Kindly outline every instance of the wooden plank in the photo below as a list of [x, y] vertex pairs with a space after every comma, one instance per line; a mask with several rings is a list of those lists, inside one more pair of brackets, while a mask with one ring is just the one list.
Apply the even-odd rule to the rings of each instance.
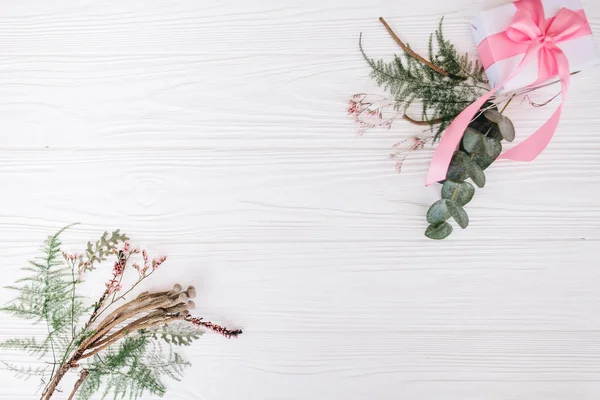
[[[170, 256], [148, 288], [165, 288], [176, 282], [198, 286], [199, 315], [247, 331], [238, 341], [209, 335], [184, 352], [194, 365], [181, 383], [172, 382], [167, 399], [432, 399], [597, 400], [600, 393], [600, 297], [597, 290], [600, 231], [599, 122], [595, 111], [600, 104], [597, 68], [576, 77], [560, 129], [548, 149], [533, 164], [500, 163], [488, 172], [488, 184], [468, 207], [472, 225], [441, 244], [424, 239], [426, 209], [439, 195], [439, 188], [422, 186], [432, 147], [410, 155], [399, 175], [388, 157], [394, 143], [422, 132], [401, 121], [389, 130], [357, 135], [353, 121], [345, 113], [347, 98], [357, 92], [382, 93], [371, 80], [356, 45], [362, 30], [366, 50], [373, 57], [390, 57], [397, 49], [376, 20], [381, 14], [419, 52], [426, 48], [428, 36], [444, 13], [447, 36], [456, 40], [461, 51], [474, 52], [467, 21], [479, 10], [501, 4], [505, 0], [405, 1], [233, 1], [211, 4], [188, 0], [21, 1], [4, 4], [0, 12], [0, 183], [4, 189], [0, 210], [0, 285], [11, 284], [47, 235], [72, 222], [82, 222], [65, 233], [65, 248], [74, 252], [106, 230], [121, 228], [153, 254]], [[534, 109], [526, 101], [510, 106], [520, 139], [540, 125], [553, 109]], [[36, 382], [21, 383], [0, 367], [0, 400], [30, 399]], [[41, 334], [37, 328], [0, 314], [0, 342], [25, 331]], [[83, 289], [93, 299], [107, 279], [110, 264], [89, 277]], [[600, 4], [583, 1], [597, 38], [600, 33]], [[34, 365], [41, 362], [0, 350], [0, 360]], [[532, 98], [541, 102], [557, 92], [550, 87]], [[10, 300], [12, 293], [0, 290], [0, 302]]]

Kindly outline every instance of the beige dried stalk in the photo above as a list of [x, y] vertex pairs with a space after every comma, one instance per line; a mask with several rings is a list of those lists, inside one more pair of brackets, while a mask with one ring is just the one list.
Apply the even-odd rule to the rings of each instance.
[[[104, 318], [98, 325], [94, 334], [82, 342], [69, 360], [61, 366], [42, 395], [41, 400], [47, 400], [51, 398], [59, 384], [69, 370], [79, 367], [79, 362], [83, 359], [91, 357], [114, 344], [127, 335], [143, 329], [147, 329], [184, 319], [189, 316], [189, 310], [195, 308], [195, 303], [189, 299], [196, 297], [196, 290], [191, 286], [183, 292], [181, 285], [176, 284], [171, 291], [153, 293], [145, 292], [121, 306]], [[88, 370], [83, 370], [69, 398], [72, 399], [89, 374]]]

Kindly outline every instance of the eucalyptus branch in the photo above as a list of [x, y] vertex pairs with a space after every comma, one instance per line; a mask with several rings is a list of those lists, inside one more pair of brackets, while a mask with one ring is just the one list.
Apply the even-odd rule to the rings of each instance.
[[495, 107], [485, 106], [486, 110], [482, 111], [481, 115], [473, 120], [465, 132], [458, 150], [456, 150], [449, 166], [446, 177], [443, 183], [441, 195], [442, 199], [434, 203], [427, 212], [427, 220], [429, 225], [424, 234], [429, 238], [439, 240], [448, 237], [453, 231], [452, 225], [447, 222], [453, 218], [461, 228], [466, 229], [469, 223], [468, 215], [464, 208], [472, 199], [475, 193], [475, 187], [465, 180], [470, 178], [474, 184], [480, 188], [484, 187], [486, 183], [484, 170], [489, 167], [502, 152], [502, 140], [512, 141], [516, 135], [513, 124], [503, 113], [515, 97], [514, 93], [505, 104], [500, 112]]

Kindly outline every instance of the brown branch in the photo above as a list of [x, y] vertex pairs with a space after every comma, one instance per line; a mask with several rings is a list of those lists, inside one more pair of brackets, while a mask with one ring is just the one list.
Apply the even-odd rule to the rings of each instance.
[[46, 390], [43, 392], [40, 400], [47, 400], [51, 398], [58, 385], [63, 378], [66, 374], [72, 367], [74, 358], [73, 358], [67, 362], [60, 367], [50, 382]]
[[[139, 304], [139, 302], [145, 301], [149, 299], [158, 297], [163, 296], [170, 292], [165, 292], [151, 293], [147, 291], [142, 293], [141, 293], [134, 299], [130, 301], [119, 307], [114, 311], [99, 324], [99, 327], [103, 323], [107, 323], [111, 318], [135, 304]], [[106, 311], [111, 305], [116, 302], [113, 302], [105, 308], [99, 315]]]
[[107, 325], [119, 317], [125, 312], [135, 307], [141, 307], [142, 304], [149, 305], [158, 303], [160, 300], [165, 301], [168, 299], [174, 301], [184, 292], [172, 290], [167, 292], [159, 292], [155, 293], [143, 292], [134, 299], [116, 309], [99, 324], [97, 330], [98, 331], [102, 329]]
[[79, 348], [84, 349], [90, 347], [95, 347], [95, 343], [108, 333], [115, 326], [140, 313], [169, 306], [175, 302], [182, 293], [161, 292], [151, 294], [145, 294], [141, 295], [120, 307], [109, 315], [100, 323], [96, 329], [96, 333], [82, 343]]
[[193, 324], [197, 326], [201, 326], [211, 330], [228, 338], [240, 336], [243, 332], [241, 329], [232, 330], [213, 323], [209, 321], [205, 321], [204, 322], [202, 318], [194, 317], [190, 316], [185, 316], [184, 320]]
[[98, 344], [99, 347], [97, 347], [92, 351], [83, 355], [78, 359], [82, 359], [90, 357], [104, 350], [122, 338], [127, 335], [143, 329], [146, 329], [173, 321], [178, 320], [182, 320], [186, 317], [183, 315], [179, 316], [165, 316], [161, 318], [152, 320], [132, 326], [131, 325], [120, 330], [115, 333]]
[[166, 312], [158, 310], [136, 320], [130, 323], [126, 326], [118, 330], [112, 334], [100, 338], [89, 345], [87, 349], [95, 348], [101, 346], [110, 341], [122, 333], [130, 333], [136, 330], [137, 326], [150, 322], [165, 318]]
[[445, 121], [445, 119], [444, 118], [440, 118], [429, 120], [416, 120], [412, 118], [405, 114], [401, 117], [414, 125], [422, 126], [426, 126], [439, 124]]
[[75, 384], [75, 385], [68, 399], [69, 400], [73, 400], [75, 397], [76, 392], [77, 392], [89, 375], [89, 371], [87, 369], [83, 369], [81, 373], [80, 377]]
[[[82, 342], [69, 360], [63, 363], [51, 379], [41, 396], [41, 400], [49, 400], [57, 389], [57, 387], [69, 370], [79, 367], [79, 360], [93, 356], [104, 350], [128, 334], [178, 320], [183, 320], [189, 316], [188, 308], [192, 308], [196, 305], [188, 299], [195, 297], [195, 288], [189, 287], [187, 291], [182, 291], [180, 285], [175, 285], [172, 291], [153, 293], [144, 292], [135, 299], [118, 308], [100, 323], [95, 333], [90, 337]], [[89, 375], [89, 371], [83, 370], [79, 379], [70, 395], [69, 400], [73, 399], [76, 393]], [[111, 335], [111, 329], [137, 316], [139, 318]], [[97, 312], [100, 307], [96, 307], [93, 315], [85, 326], [86, 331], [99, 315]]]
[[385, 20], [380, 16], [379, 20], [383, 25], [389, 34], [396, 43], [408, 54], [419, 61], [443, 76], [450, 77], [450, 74], [446, 71], [437, 66], [430, 61], [421, 56], [415, 52], [400, 39], [394, 32]]
[[101, 323], [97, 329], [97, 331], [86, 343], [86, 347], [94, 346], [96, 341], [102, 338], [105, 334], [109, 333], [112, 328], [141, 313], [154, 310], [161, 307], [170, 305], [173, 300], [170, 299], [165, 296], [164, 297], [160, 297], [153, 301], [147, 304], [143, 301], [132, 300], [132, 304], [128, 307], [124, 308], [122, 312], [115, 315], [111, 314], [106, 320]]

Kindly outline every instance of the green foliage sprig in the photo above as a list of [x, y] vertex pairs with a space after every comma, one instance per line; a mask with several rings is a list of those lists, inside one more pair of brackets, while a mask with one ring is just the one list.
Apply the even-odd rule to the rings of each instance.
[[[362, 34], [359, 43], [360, 50], [371, 69], [371, 76], [376, 80], [377, 84], [393, 95], [395, 102], [394, 108], [403, 112], [404, 118], [419, 125], [428, 125], [435, 133], [434, 141], [438, 139], [454, 118], [487, 89], [487, 81], [482, 67], [479, 62], [472, 62], [467, 54], [460, 55], [453, 44], [443, 36], [443, 18], [440, 22], [439, 27], [430, 37], [429, 43], [428, 60], [414, 52], [409, 45], [402, 42], [389, 26], [384, 19], [380, 17], [380, 21], [394, 40], [403, 50], [401, 54], [395, 55], [393, 61], [373, 60], [367, 56], [362, 45]], [[417, 100], [422, 105], [421, 121], [415, 121], [406, 114], [407, 108]]]
[[[73, 370], [79, 371], [79, 378], [70, 393], [69, 399], [89, 400], [94, 394], [101, 392], [103, 398], [139, 400], [148, 394], [163, 396], [166, 391], [166, 379], [179, 380], [188, 362], [174, 350], [174, 346], [189, 346], [202, 335], [204, 328], [228, 337], [241, 335], [242, 330], [231, 330], [189, 314], [195, 305], [191, 299], [197, 295], [192, 285], [185, 290], [177, 283], [170, 291], [151, 293], [145, 291], [127, 302], [125, 297], [138, 285], [153, 274], [167, 257], [151, 259], [145, 250], [132, 248], [126, 236], [117, 230], [110, 235], [106, 233], [95, 243], [88, 242], [87, 250], [81, 255], [62, 252], [60, 238], [66, 227], [46, 240], [40, 256], [23, 268], [27, 275], [8, 288], [16, 292], [17, 296], [0, 310], [44, 327], [43, 339], [39, 341], [36, 337], [14, 338], [0, 343], [0, 350], [19, 350], [37, 358], [39, 366], [23, 367], [4, 362], [7, 368], [21, 378], [38, 377], [42, 388], [41, 400], [50, 400], [66, 375]], [[106, 290], [92, 306], [86, 306], [84, 297], [77, 292], [84, 275], [111, 257], [115, 258], [110, 279], [106, 283]], [[139, 276], [127, 291], [122, 288], [123, 275], [132, 269]], [[47, 356], [52, 356], [50, 362], [41, 362]], [[79, 321], [89, 313], [86, 323]]]
[[427, 220], [429, 224], [424, 235], [432, 239], [440, 240], [449, 236], [453, 230], [452, 226], [447, 221], [452, 218], [463, 229], [467, 228], [469, 221], [468, 215], [463, 207], [471, 201], [475, 193], [475, 186], [466, 180], [470, 179], [478, 188], [483, 188], [486, 183], [486, 177], [484, 172], [502, 152], [502, 140], [512, 141], [515, 136], [514, 126], [510, 120], [502, 114], [510, 102], [509, 99], [501, 113], [494, 106], [487, 104], [476, 119], [472, 121], [464, 134], [459, 148], [454, 154], [447, 172], [446, 179], [443, 183], [441, 194], [442, 199], [434, 203], [427, 212]]
[[[363, 93], [355, 94], [349, 101], [348, 113], [358, 122], [360, 134], [370, 128], [389, 128], [399, 115], [413, 124], [429, 127], [434, 133], [434, 137], [426, 138], [415, 136], [408, 151], [420, 150], [429, 139], [435, 141], [462, 111], [488, 90], [483, 68], [478, 61], [472, 62], [466, 54], [460, 55], [453, 44], [443, 36], [443, 18], [437, 30], [430, 36], [428, 58], [422, 57], [396, 35], [384, 19], [380, 17], [381, 22], [391, 37], [403, 51], [391, 61], [373, 60], [366, 55], [362, 45], [362, 34], [359, 43], [360, 51], [371, 68], [371, 75], [377, 83], [392, 95], [393, 99], [379, 98]], [[476, 187], [483, 188], [486, 183], [485, 171], [501, 153], [503, 140], [512, 141], [515, 137], [514, 125], [503, 113], [512, 99], [549, 85], [526, 88], [500, 96], [494, 96], [481, 108], [464, 133], [461, 142], [450, 163], [446, 178], [442, 183], [441, 196], [427, 211], [428, 226], [424, 235], [432, 239], [444, 239], [452, 233], [453, 227], [448, 221], [453, 220], [464, 230], [469, 224], [469, 217], [464, 207], [474, 198]], [[422, 105], [421, 120], [415, 120], [406, 115], [407, 108], [417, 101]], [[399, 171], [405, 156], [405, 152], [399, 152], [401, 158], [393, 154]], [[535, 106], [544, 106], [553, 99], [541, 104], [530, 103]], [[498, 104], [504, 103], [504, 108], [498, 112]], [[394, 109], [395, 114], [388, 111]]]
[[87, 400], [100, 391], [104, 382], [103, 398], [110, 396], [114, 398], [141, 398], [145, 394], [150, 394], [162, 397], [166, 392], [165, 377], [179, 381], [182, 377], [184, 368], [190, 365], [178, 353], [173, 351], [170, 345], [166, 352], [160, 342], [161, 338], [142, 333], [138, 336], [128, 336], [117, 345], [110, 348], [103, 357], [96, 355], [89, 363], [86, 369], [89, 373], [87, 378], [82, 385], [79, 394], [79, 399]]

